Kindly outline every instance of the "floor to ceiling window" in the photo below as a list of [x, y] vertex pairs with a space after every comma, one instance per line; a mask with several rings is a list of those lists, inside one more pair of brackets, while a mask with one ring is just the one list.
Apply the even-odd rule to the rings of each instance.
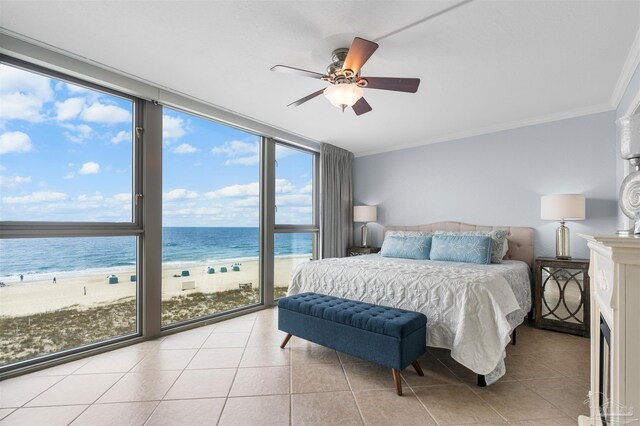
[[260, 303], [260, 137], [202, 118], [165, 107], [163, 114], [163, 235], [162, 322], [163, 326], [199, 318]]
[[276, 210], [274, 232], [274, 300], [287, 294], [290, 281], [296, 268], [301, 264], [317, 258], [317, 239], [318, 232], [317, 216], [316, 187], [317, 153], [295, 148], [278, 142], [275, 148], [276, 163], [275, 176], [275, 204]]
[[156, 337], [161, 330], [273, 301], [286, 293], [294, 270], [300, 264], [316, 258], [318, 240], [317, 153], [216, 122], [209, 118], [206, 106], [190, 104], [196, 115], [131, 96], [0, 54], [0, 348], [0, 379], [15, 370], [139, 337]]
[[0, 62], [0, 224], [2, 228], [0, 245], [0, 371], [12, 365], [28, 363], [60, 353], [138, 333], [138, 237], [140, 233], [138, 211], [133, 201], [137, 186], [136, 173], [137, 145], [133, 136], [138, 108], [135, 99], [12, 60]]

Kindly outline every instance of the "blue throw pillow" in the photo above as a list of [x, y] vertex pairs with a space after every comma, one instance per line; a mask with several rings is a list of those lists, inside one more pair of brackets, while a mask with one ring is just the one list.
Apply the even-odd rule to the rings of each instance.
[[432, 241], [432, 237], [414, 237], [392, 236], [387, 236], [384, 240], [380, 254], [385, 257], [405, 258], [423, 260], [429, 259], [429, 257]]
[[505, 246], [507, 242], [508, 231], [504, 230], [493, 230], [489, 231], [464, 231], [460, 232], [440, 231], [436, 231], [434, 235], [445, 235], [488, 236], [492, 238], [492, 246], [491, 263], [502, 263], [502, 260], [505, 254]]
[[480, 264], [491, 264], [492, 237], [486, 236], [456, 235], [434, 235], [432, 242], [432, 246], [430, 256], [431, 260], [450, 261]]

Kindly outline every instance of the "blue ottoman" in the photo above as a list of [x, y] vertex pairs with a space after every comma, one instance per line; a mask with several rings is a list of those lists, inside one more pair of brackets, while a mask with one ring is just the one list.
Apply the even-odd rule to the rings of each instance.
[[398, 309], [309, 292], [281, 298], [278, 302], [278, 315], [279, 329], [288, 333], [281, 345], [283, 349], [293, 335], [342, 352], [357, 357], [383, 365], [392, 369], [392, 374], [398, 395], [402, 395], [400, 372], [410, 364], [414, 367], [417, 373], [422, 376], [423, 372], [416, 359], [426, 351], [426, 316], [421, 313]]

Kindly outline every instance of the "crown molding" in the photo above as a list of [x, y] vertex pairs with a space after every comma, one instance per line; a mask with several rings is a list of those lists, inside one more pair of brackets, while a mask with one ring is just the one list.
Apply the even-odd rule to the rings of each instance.
[[589, 115], [614, 110], [614, 108], [607, 102], [602, 104], [570, 110], [552, 114], [514, 121], [461, 132], [452, 133], [428, 139], [424, 141], [373, 150], [356, 152], [354, 154], [355, 157], [360, 157], [407, 149], [433, 144], [452, 141], [477, 136], [495, 133], [502, 131], [525, 127]]
[[611, 97], [610, 102], [613, 107], [617, 108], [632, 78], [634, 73], [640, 64], [640, 30], [638, 30], [635, 37], [626, 60], [621, 71], [617, 82]]

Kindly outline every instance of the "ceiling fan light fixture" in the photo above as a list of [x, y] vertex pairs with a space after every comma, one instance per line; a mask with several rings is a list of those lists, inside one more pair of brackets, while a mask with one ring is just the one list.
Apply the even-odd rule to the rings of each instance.
[[328, 87], [324, 91], [324, 95], [335, 107], [340, 108], [344, 111], [345, 108], [353, 106], [363, 95], [362, 89], [355, 84], [351, 83], [345, 83], [341, 84], [334, 84]]

